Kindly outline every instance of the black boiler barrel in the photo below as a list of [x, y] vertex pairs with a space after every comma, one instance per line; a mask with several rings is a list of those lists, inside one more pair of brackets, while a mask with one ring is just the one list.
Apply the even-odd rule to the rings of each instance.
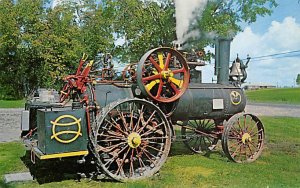
[[231, 85], [213, 84], [191, 84], [183, 96], [179, 100], [176, 109], [171, 117], [173, 121], [184, 121], [190, 119], [208, 119], [223, 120], [228, 118], [237, 113], [244, 111], [246, 104], [246, 98], [242, 89], [235, 87]]

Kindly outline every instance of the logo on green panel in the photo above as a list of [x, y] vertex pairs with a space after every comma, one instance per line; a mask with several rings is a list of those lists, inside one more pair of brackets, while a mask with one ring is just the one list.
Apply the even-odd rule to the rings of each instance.
[[[72, 142], [76, 140], [79, 136], [82, 136], [81, 129], [81, 118], [79, 119], [71, 115], [61, 115], [63, 116], [59, 116], [55, 121], [51, 121], [49, 122], [53, 125], [52, 128], [52, 134], [51, 139], [56, 139], [58, 142], [67, 144]], [[73, 137], [67, 140], [59, 137], [60, 135], [64, 135], [66, 134], [70, 134], [74, 135]], [[68, 130], [66, 127], [69, 127], [71, 126], [77, 126], [77, 131], [72, 130]], [[65, 128], [67, 130], [64, 130], [57, 132], [56, 127], [59, 127], [57, 126], [61, 127], [65, 127]], [[69, 123], [64, 123], [64, 122], [68, 122]], [[72, 120], [71, 121], [71, 122], [68, 121]]]

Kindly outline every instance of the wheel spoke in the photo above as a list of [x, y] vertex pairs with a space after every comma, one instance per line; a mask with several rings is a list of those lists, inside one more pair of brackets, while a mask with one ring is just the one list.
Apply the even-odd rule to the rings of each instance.
[[180, 90], [178, 89], [177, 88], [173, 83], [170, 83], [170, 85], [173, 90], [176, 94], [176, 95], [180, 93]]
[[130, 150], [133, 152], [131, 152], [130, 165], [130, 176], [133, 176], [134, 171], [133, 162], [134, 149]]
[[139, 116], [138, 120], [133, 129], [133, 131], [137, 131], [140, 127], [139, 126], [141, 122], [142, 117], [143, 119], [144, 109], [144, 105], [142, 105], [141, 109], [137, 111], [139, 111]]
[[233, 131], [237, 133], [237, 134], [241, 136], [242, 134], [233, 126], [231, 127]]
[[114, 122], [113, 123], [111, 122], [106, 119], [105, 120], [105, 121], [121, 132], [126, 135], [128, 134], [126, 133], [120, 128], [119, 124], [117, 124], [113, 118], [110, 119]]
[[150, 145], [143, 145], [150, 148], [159, 152], [162, 152], [163, 154], [163, 151], [156, 148]]
[[152, 56], [150, 56], [149, 59], [150, 61], [154, 66], [157, 70], [159, 72], [163, 71], [162, 70], [155, 60], [154, 60]]
[[173, 74], [184, 73], [185, 71], [185, 69], [183, 68], [179, 69], [177, 69], [172, 71]]
[[251, 137], [254, 137], [264, 131], [262, 130], [264, 129], [262, 129], [258, 130], [255, 134], [251, 135], [253, 134], [250, 134]]
[[127, 123], [124, 116], [123, 112], [121, 112], [117, 109], [116, 109], [123, 123], [123, 127], [124, 127], [126, 132], [128, 132], [127, 125]]
[[154, 80], [159, 79], [161, 78], [161, 74], [159, 73], [157, 74], [143, 78], [142, 79], [143, 82], [150, 81]]
[[159, 66], [163, 71], [164, 68], [164, 60], [163, 53], [162, 52], [158, 52]]
[[169, 67], [169, 65], [171, 57], [171, 53], [168, 53], [167, 55], [166, 62], [164, 68], [164, 70], [167, 70]]
[[183, 80], [180, 80], [173, 77], [170, 77], [169, 79], [172, 83], [176, 85], [180, 88], [182, 88], [183, 82]]
[[123, 158], [120, 165], [117, 170], [116, 173], [118, 175], [122, 169], [123, 172], [123, 165], [128, 154], [131, 149], [130, 146], [127, 151], [123, 156]]
[[160, 82], [158, 89], [157, 94], [155, 97], [157, 100], [160, 96], [161, 98], [161, 94], [163, 87], [163, 82], [161, 79]]
[[[137, 129], [137, 133], [141, 133], [146, 126], [147, 126], [149, 122], [153, 117], [156, 112], [157, 111], [153, 111], [153, 112], [148, 119], [147, 122], [143, 122], [142, 121], [143, 126], [138, 130]], [[141, 120], [143, 121], [143, 119]]]
[[238, 117], [237, 123], [240, 131], [241, 129], [242, 133], [242, 135], [244, 131], [243, 130], [240, 124], [240, 119]]
[[163, 139], [167, 139], [170, 137], [152, 137], [148, 138], [144, 138], [140, 139], [143, 141], [148, 140]]
[[132, 131], [133, 128], [133, 113], [132, 104], [131, 102], [129, 106], [130, 108], [130, 127]]
[[156, 80], [154, 80], [150, 82], [150, 83], [145, 86], [145, 88], [148, 90], [146, 91], [150, 91], [156, 84], [160, 83], [160, 80], [158, 79]]
[[247, 132], [251, 135], [255, 134], [254, 133], [254, 131], [253, 133], [254, 129], [258, 128], [257, 127], [259, 122], [256, 122], [255, 124], [250, 131]]
[[143, 153], [148, 159], [152, 164], [155, 164], [153, 160], [149, 157], [149, 154], [152, 155], [149, 151], [144, 148], [140, 149], [144, 152]]
[[[149, 130], [142, 134], [141, 133], [141, 137], [148, 136], [149, 134], [157, 132], [156, 128], [157, 128], [164, 124], [165, 123], [159, 123], [161, 124], [156, 124], [158, 125], [152, 127], [148, 126], [150, 127]], [[148, 128], [147, 126], [146, 128]]]
[[[121, 142], [118, 144], [107, 147], [104, 147], [100, 146], [96, 148], [97, 152], [98, 152], [102, 151], [107, 153], [119, 147], [120, 146], [125, 144], [127, 142]], [[104, 142], [104, 140], [100, 140], [99, 142], [98, 140], [98, 144], [100, 142]], [[106, 142], [108, 142], [107, 140]]]
[[247, 116], [244, 116], [244, 123], [243, 121], [244, 127], [243, 132], [246, 132], [246, 122]]

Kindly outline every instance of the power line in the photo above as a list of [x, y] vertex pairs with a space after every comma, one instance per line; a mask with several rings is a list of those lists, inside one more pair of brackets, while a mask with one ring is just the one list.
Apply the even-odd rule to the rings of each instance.
[[280, 53], [278, 53], [267, 55], [250, 58], [253, 59], [258, 59], [267, 57], [271, 57], [276, 56], [288, 54], [300, 52], [300, 50], [297, 50], [293, 51], [286, 52]]
[[273, 58], [269, 58], [255, 59], [250, 61], [263, 61], [275, 59], [290, 58], [295, 57], [299, 57], [300, 55], [300, 54], [294, 54], [296, 55], [292, 55], [277, 57]]
[[[295, 51], [290, 51], [286, 52], [278, 53], [266, 55], [254, 57], [251, 58], [251, 61], [261, 61], [273, 59], [286, 58], [291, 57], [295, 57], [300, 56], [300, 54], [293, 54], [295, 53], [299, 53], [300, 51], [300, 50], [293, 50]], [[243, 60], [243, 61], [248, 59], [246, 58], [241, 60]], [[283, 55], [287, 55], [287, 56], [281, 56]], [[280, 56], [281, 57], [276, 57], [276, 56]], [[286, 54], [290, 54], [288, 55]]]

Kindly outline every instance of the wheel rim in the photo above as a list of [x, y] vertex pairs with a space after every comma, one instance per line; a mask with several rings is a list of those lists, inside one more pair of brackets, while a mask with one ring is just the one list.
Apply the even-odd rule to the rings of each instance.
[[[217, 138], [213, 138], [209, 136], [201, 134], [198, 133], [192, 130], [187, 129], [184, 127], [181, 128], [181, 133], [183, 137], [185, 145], [192, 151], [196, 153], [202, 154], [206, 154], [207, 152], [212, 150], [215, 146], [217, 144], [218, 140]], [[203, 120], [191, 120], [183, 122], [183, 126], [188, 126], [197, 130], [205, 133], [210, 134], [215, 130], [215, 125], [214, 120], [210, 119], [207, 119]]]
[[169, 48], [157, 48], [146, 53], [141, 59], [138, 65], [137, 76], [137, 82], [143, 94], [156, 101], [161, 102], [173, 102], [181, 97], [187, 89], [189, 81], [189, 72], [187, 63], [183, 56], [177, 51], [173, 49]]
[[97, 120], [98, 126], [95, 139], [94, 138], [95, 146], [95, 155], [99, 165], [107, 175], [116, 180], [120, 181], [124, 181], [140, 179], [152, 176], [155, 173], [159, 170], [165, 161], [169, 152], [171, 143], [170, 130], [167, 120], [161, 111], [155, 105], [143, 100], [133, 99], [117, 103], [111, 108], [106, 111], [105, 115]]
[[223, 149], [228, 158], [234, 161], [239, 163], [248, 162], [252, 162], [256, 160], [260, 156], [263, 149], [264, 141], [264, 128], [262, 122], [255, 116], [251, 114], [244, 114], [240, 115], [234, 116], [227, 122], [222, 138], [222, 143]]

